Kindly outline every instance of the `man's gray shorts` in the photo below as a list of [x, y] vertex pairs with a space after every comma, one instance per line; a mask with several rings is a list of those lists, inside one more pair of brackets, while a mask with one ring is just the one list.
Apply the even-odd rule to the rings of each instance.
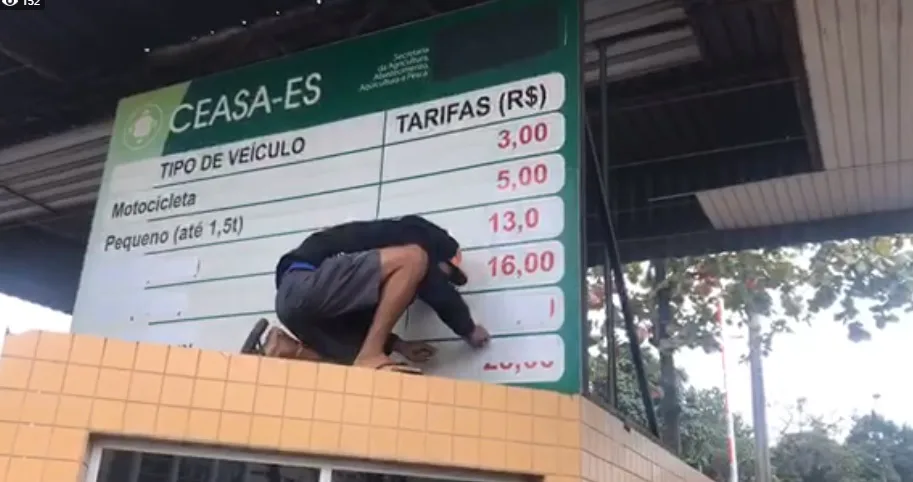
[[373, 250], [350, 254], [344, 254], [324, 260], [315, 271], [297, 270], [289, 272], [282, 277], [277, 291], [276, 310], [278, 318], [285, 324], [310, 323], [320, 323], [351, 312], [370, 308], [378, 303], [381, 279], [380, 251]]

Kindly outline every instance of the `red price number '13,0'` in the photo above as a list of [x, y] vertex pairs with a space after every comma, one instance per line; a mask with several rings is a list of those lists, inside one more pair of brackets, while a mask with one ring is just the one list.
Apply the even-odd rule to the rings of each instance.
[[514, 149], [518, 147], [536, 143], [544, 142], [548, 139], [549, 133], [549, 125], [543, 122], [537, 122], [539, 123], [523, 125], [515, 130], [503, 129], [498, 132], [498, 147], [501, 149]]
[[512, 191], [520, 187], [545, 184], [548, 180], [549, 174], [548, 166], [544, 163], [538, 163], [534, 165], [526, 165], [514, 170], [508, 169], [502, 169], [497, 172], [497, 189], [502, 190]]
[[488, 262], [491, 277], [519, 277], [525, 274], [535, 274], [541, 272], [547, 273], [553, 270], [555, 265], [555, 255], [551, 250], [546, 250], [541, 252], [529, 252], [519, 258], [513, 254], [497, 255], [491, 257]]
[[494, 213], [489, 217], [489, 221], [492, 232], [496, 233], [503, 232], [521, 232], [525, 229], [534, 229], [540, 224], [540, 213], [537, 207], [529, 207], [521, 214], [514, 210], [509, 210]]

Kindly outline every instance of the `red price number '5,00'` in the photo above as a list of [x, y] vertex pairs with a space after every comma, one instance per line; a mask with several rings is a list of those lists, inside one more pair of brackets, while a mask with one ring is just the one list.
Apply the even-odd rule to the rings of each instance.
[[529, 252], [519, 258], [513, 254], [497, 255], [491, 257], [488, 262], [491, 277], [519, 277], [525, 274], [535, 274], [541, 272], [547, 273], [553, 270], [555, 265], [555, 256], [553, 252], [549, 250], [539, 252]]
[[512, 191], [520, 187], [545, 184], [548, 180], [549, 173], [548, 166], [544, 163], [538, 163], [532, 166], [526, 165], [514, 171], [510, 169], [502, 169], [497, 172], [497, 189], [504, 191]]
[[548, 124], [541, 122], [531, 125], [523, 125], [514, 131], [507, 129], [503, 129], [498, 132], [498, 148], [503, 149], [514, 149], [518, 147], [536, 143], [541, 143], [547, 141], [549, 134], [549, 129]]

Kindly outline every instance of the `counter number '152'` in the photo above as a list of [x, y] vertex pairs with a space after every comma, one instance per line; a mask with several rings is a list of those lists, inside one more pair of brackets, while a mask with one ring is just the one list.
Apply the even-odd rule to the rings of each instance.
[[14, 10], [44, 10], [44, 0], [0, 0], [0, 10], [6, 8]]

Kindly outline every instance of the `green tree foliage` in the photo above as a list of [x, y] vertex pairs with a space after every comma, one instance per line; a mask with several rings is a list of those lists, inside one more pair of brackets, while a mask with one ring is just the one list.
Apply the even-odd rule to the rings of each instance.
[[[812, 244], [796, 247], [734, 252], [666, 260], [667, 274], [662, 286], [656, 286], [647, 263], [632, 263], [624, 267], [635, 317], [641, 324], [655, 321], [656, 292], [663, 287], [670, 288], [673, 319], [667, 339], [658, 341], [663, 348], [700, 347], [712, 352], [716, 347], [716, 326], [712, 296], [717, 288], [721, 288], [728, 322], [737, 325], [745, 322], [750, 309], [770, 320], [770, 334], [788, 332], [791, 321], [808, 322], [812, 316], [833, 309], [835, 320], [847, 326], [849, 337], [855, 341], [870, 338], [872, 325], [881, 329], [898, 320], [898, 312], [913, 312], [913, 252], [910, 235]], [[591, 272], [590, 308], [601, 309], [605, 300], [602, 294], [605, 278], [600, 266]]]
[[852, 450], [859, 459], [859, 466], [860, 476], [866, 480], [875, 480], [893, 482], [913, 482], [913, 428], [905, 425], [901, 426], [877, 414], [873, 413], [868, 415], [857, 418], [846, 440], [846, 446]]
[[871, 336], [871, 329], [863, 320], [871, 317], [875, 327], [881, 329], [898, 320], [898, 312], [913, 312], [913, 252], [910, 248], [913, 240], [910, 236], [896, 236], [838, 242], [829, 242], [804, 250], [811, 254], [808, 268], [803, 273], [803, 282], [814, 289], [808, 303], [809, 313], [819, 313], [832, 307], [838, 307], [834, 318], [848, 327], [849, 338], [855, 341], [868, 340]]
[[[691, 465], [714, 479], [725, 479], [728, 475], [727, 436], [723, 394], [718, 390], [699, 390], [686, 386], [687, 375], [679, 370], [678, 376], [682, 397], [680, 427], [682, 436], [680, 457]], [[644, 426], [646, 422], [637, 383], [630, 358], [626, 356], [618, 356], [618, 385], [617, 389], [618, 410], [636, 424]], [[736, 417], [737, 454], [740, 460], [740, 480], [747, 482], [752, 480], [754, 468], [752, 456], [754, 446], [750, 429], [740, 417]], [[606, 385], [608, 365], [606, 351], [602, 350], [601, 355], [591, 358], [591, 380], [593, 392], [597, 394], [608, 393]], [[645, 366], [654, 399], [659, 402], [663, 395], [659, 389], [660, 375], [659, 360], [652, 351], [644, 351]], [[626, 353], [628, 343], [619, 343], [617, 350], [620, 355]], [[661, 425], [664, 418], [660, 417]]]
[[[857, 240], [837, 241], [793, 247], [723, 253], [705, 256], [660, 260], [665, 266], [665, 277], [658, 281], [655, 275], [657, 262], [631, 263], [624, 268], [635, 321], [640, 328], [651, 327], [650, 341], [659, 353], [662, 385], [656, 391], [674, 395], [663, 400], [661, 417], [679, 426], [676, 419], [681, 413], [682, 396], [678, 394], [674, 356], [680, 348], [701, 348], [708, 352], [718, 351], [719, 326], [715, 317], [715, 296], [721, 297], [725, 307], [725, 323], [741, 328], [747, 321], [749, 312], [763, 316], [767, 330], [761, 335], [765, 354], [772, 349], [775, 335], [790, 332], [794, 323], [803, 323], [832, 312], [834, 320], [846, 326], [850, 341], [860, 341], [870, 339], [873, 326], [881, 329], [898, 320], [898, 312], [913, 312], [913, 252], [908, 235]], [[600, 266], [590, 272], [589, 305], [591, 309], [604, 309], [606, 276]], [[662, 329], [658, 329], [657, 297], [662, 292], [667, 294], [671, 315]], [[680, 445], [681, 434], [674, 426], [663, 432], [666, 443], [675, 449]], [[622, 316], [616, 305], [616, 326], [621, 327]], [[628, 356], [626, 352], [618, 354], [619, 361]]]
[[775, 476], [782, 482], [848, 482], [860, 480], [859, 475], [859, 460], [850, 449], [835, 441], [827, 432], [817, 427], [807, 431], [785, 434], [771, 453]]
[[[875, 413], [852, 419], [851, 427], [844, 441], [840, 441], [838, 425], [804, 413], [804, 401], [799, 400], [793, 409], [792, 421], [780, 435], [771, 452], [774, 474], [779, 482], [913, 482], [913, 428], [897, 424]], [[687, 374], [679, 371], [681, 385], [681, 459], [714, 480], [728, 481], [727, 435], [723, 393], [716, 389], [696, 389], [686, 385]], [[644, 425], [645, 419], [632, 365], [627, 357], [619, 357], [618, 376], [618, 409], [634, 423]], [[735, 430], [740, 482], [753, 482], [755, 473], [754, 446], [751, 427], [737, 414], [735, 418]], [[604, 355], [591, 358], [591, 379], [595, 393], [606, 393], [607, 359]], [[659, 399], [659, 360], [653, 352], [645, 351], [645, 365], [654, 398]], [[626, 343], [618, 343], [619, 354], [627, 349]]]
[[827, 424], [819, 418], [809, 417], [795, 431], [781, 435], [778, 444], [772, 449], [772, 463], [777, 479], [782, 482], [907, 482], [913, 479], [913, 428], [890, 421], [879, 415], [874, 413], [853, 419], [849, 433], [843, 442], [839, 441], [835, 424]]
[[[683, 394], [681, 420], [681, 457], [693, 466], [715, 479], [728, 480], [729, 474], [729, 463], [727, 447], [727, 433], [725, 419], [725, 406], [724, 395], [719, 389], [705, 390], [698, 390], [689, 387]], [[753, 481], [755, 468], [754, 463], [754, 442], [751, 429], [737, 413], [734, 420], [737, 458], [739, 465], [739, 481]]]

